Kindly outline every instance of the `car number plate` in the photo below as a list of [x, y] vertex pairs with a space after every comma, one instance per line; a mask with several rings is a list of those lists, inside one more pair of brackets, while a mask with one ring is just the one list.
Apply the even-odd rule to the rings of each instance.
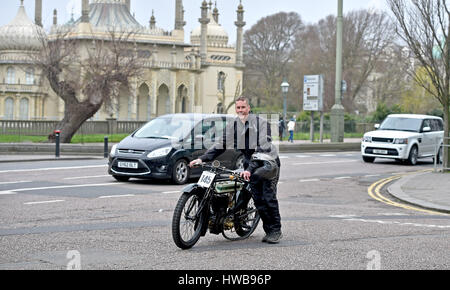
[[386, 150], [382, 150], [374, 149], [373, 152], [375, 154], [380, 154], [387, 155], [388, 153], [388, 151]]
[[118, 167], [121, 168], [138, 169], [138, 163], [132, 162], [118, 162]]
[[213, 172], [204, 171], [201, 176], [199, 180], [198, 185], [205, 188], [209, 188], [214, 180], [216, 174], [212, 173]]

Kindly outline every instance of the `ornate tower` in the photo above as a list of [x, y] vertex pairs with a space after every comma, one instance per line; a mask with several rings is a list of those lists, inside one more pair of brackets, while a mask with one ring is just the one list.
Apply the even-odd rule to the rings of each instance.
[[89, 0], [82, 0], [82, 13], [81, 22], [84, 23], [89, 23]]
[[35, 24], [41, 27], [43, 26], [42, 21], [42, 0], [36, 0], [35, 3]]
[[184, 10], [182, 0], [176, 0], [175, 15], [175, 30], [184, 30], [184, 27], [186, 23], [184, 20]]
[[207, 26], [210, 21], [208, 17], [208, 5], [206, 1], [207, 0], [204, 0], [201, 7], [201, 19], [200, 17], [199, 21], [201, 24], [201, 32], [200, 51], [201, 61], [206, 63], [207, 53]]
[[243, 65], [243, 28], [246, 24], [246, 22], [244, 22], [244, 11], [243, 6], [241, 0], [237, 11], [237, 22], [236, 20], [235, 24], [237, 27], [237, 31], [236, 52], [236, 64], [239, 65]]

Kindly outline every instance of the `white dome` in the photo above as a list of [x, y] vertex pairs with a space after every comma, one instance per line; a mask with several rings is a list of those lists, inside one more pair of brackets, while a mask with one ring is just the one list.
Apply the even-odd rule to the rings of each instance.
[[[207, 46], [222, 45], [227, 45], [229, 38], [228, 34], [222, 26], [216, 22], [212, 16], [211, 12], [209, 12], [209, 16], [210, 21], [207, 27]], [[195, 45], [199, 45], [201, 40], [201, 24], [191, 32], [191, 43]]]
[[15, 18], [7, 25], [0, 27], [0, 50], [23, 50], [30, 51], [39, 50], [42, 46], [40, 39], [41, 37], [45, 37], [45, 32], [42, 27], [34, 24], [28, 17], [26, 13], [25, 9], [23, 5], [21, 5]]

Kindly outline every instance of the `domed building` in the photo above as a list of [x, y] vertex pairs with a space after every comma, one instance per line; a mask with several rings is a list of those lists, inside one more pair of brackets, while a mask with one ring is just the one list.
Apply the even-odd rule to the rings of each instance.
[[31, 55], [42, 48], [42, 39], [52, 39], [59, 31], [69, 31], [72, 38], [86, 42], [105, 37], [106, 33], [112, 30], [120, 32], [134, 32], [133, 40], [129, 45], [136, 48], [142, 60], [144, 72], [140, 78], [131, 80], [131, 90], [121, 89], [118, 98], [113, 101], [114, 107], [102, 107], [92, 119], [97, 120], [104, 120], [112, 117], [122, 121], [145, 121], [164, 114], [189, 112], [202, 113], [217, 113], [233, 101], [236, 92], [241, 93], [243, 74], [242, 46], [244, 21], [242, 4], [238, 6], [236, 26], [237, 40], [236, 47], [228, 45], [229, 35], [219, 23], [219, 10], [204, 0], [201, 4], [199, 26], [190, 33], [190, 44], [185, 41], [184, 25], [185, 27], [183, 0], [175, 0], [175, 26], [171, 31], [158, 27], [153, 11], [148, 25], [141, 25], [130, 12], [131, 0], [82, 0], [82, 13], [81, 17], [59, 25], [55, 9], [53, 24], [47, 34], [42, 27], [42, 0], [36, 0], [35, 23], [27, 15], [22, 0], [16, 16], [9, 24], [0, 28], [0, 120], [61, 120], [64, 113], [64, 103], [50, 88], [45, 77], [41, 77], [38, 69], [33, 63]]

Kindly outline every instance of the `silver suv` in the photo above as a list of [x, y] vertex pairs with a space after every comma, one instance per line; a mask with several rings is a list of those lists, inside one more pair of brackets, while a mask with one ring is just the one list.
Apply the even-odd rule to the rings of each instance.
[[376, 131], [369, 132], [364, 135], [361, 147], [362, 158], [366, 162], [373, 163], [376, 158], [390, 158], [413, 165], [417, 164], [417, 160], [421, 158], [438, 157], [438, 162], [442, 162], [442, 146], [444, 134], [442, 118], [426, 115], [404, 114], [389, 115], [381, 124], [375, 125]]

